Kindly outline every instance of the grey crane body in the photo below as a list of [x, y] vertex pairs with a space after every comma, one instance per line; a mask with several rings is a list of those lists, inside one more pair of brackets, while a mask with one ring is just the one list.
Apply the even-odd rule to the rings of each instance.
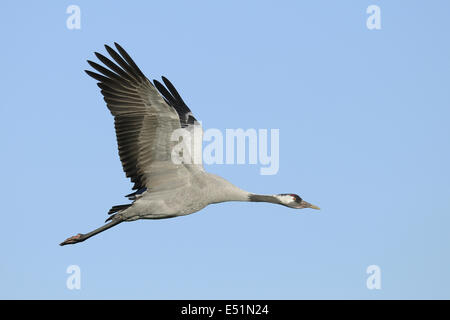
[[[133, 202], [129, 204], [113, 206], [109, 212], [108, 223], [86, 234], [78, 234], [65, 240], [60, 245], [74, 244], [85, 240], [122, 222], [143, 219], [161, 219], [187, 215], [198, 211], [210, 204], [233, 201], [268, 202], [298, 209], [305, 208], [320, 209], [305, 201], [295, 194], [259, 195], [250, 193], [235, 186], [223, 178], [205, 171], [201, 163], [191, 161], [178, 163], [174, 161], [172, 153], [178, 142], [171, 138], [174, 131], [183, 129], [190, 133], [198, 131], [202, 134], [201, 127], [170, 81], [162, 77], [164, 85], [156, 80], [150, 82], [123, 48], [115, 42], [116, 51], [105, 44], [106, 49], [113, 60], [99, 53], [94, 53], [104, 66], [88, 60], [89, 64], [98, 72], [85, 71], [97, 81], [107, 106], [114, 118], [120, 159], [127, 177], [133, 182], [135, 192], [127, 196]], [[188, 160], [194, 160], [201, 153], [201, 149], [188, 155]]]
[[221, 177], [203, 171], [191, 176], [188, 184], [176, 189], [153, 192], [145, 192], [128, 208], [118, 214], [123, 220], [130, 221], [141, 219], [156, 219], [180, 216], [190, 214], [198, 211], [211, 204], [229, 201], [250, 201], [249, 197], [249, 193], [240, 189]]

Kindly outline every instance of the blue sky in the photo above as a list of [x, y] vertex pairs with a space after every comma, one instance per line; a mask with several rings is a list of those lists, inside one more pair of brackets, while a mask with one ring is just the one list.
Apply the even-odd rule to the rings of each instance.
[[[0, 108], [2, 222], [0, 226], [0, 298], [75, 299], [109, 298], [138, 299], [213, 299], [217, 298], [290, 299], [314, 298], [335, 299], [449, 298], [450, 150], [450, 58], [448, 1], [340, 1], [149, 1], [145, 2], [77, 1], [50, 1], [46, 2], [1, 1], [0, 24], [2, 43], [2, 96]], [[125, 177], [118, 157], [112, 119], [93, 80], [83, 72], [94, 51], [105, 52], [103, 44], [121, 43], [149, 78], [169, 77], [205, 128], [280, 129], [280, 169], [277, 175], [262, 176], [257, 165], [210, 165], [205, 168], [250, 191], [261, 193], [296, 193], [323, 209], [319, 212], [258, 203], [228, 203], [210, 206], [195, 214], [175, 219], [131, 222], [121, 225], [76, 246], [57, 246], [68, 236], [101, 226], [111, 205], [124, 203], [132, 185]], [[81, 8], [81, 30], [68, 30], [66, 8], [73, 3]], [[366, 29], [367, 7], [374, 4], [381, 8], [381, 30]], [[380, 266], [382, 290], [368, 290], [366, 269], [370, 265]], [[81, 290], [68, 290], [66, 267], [77, 264], [81, 270]]]

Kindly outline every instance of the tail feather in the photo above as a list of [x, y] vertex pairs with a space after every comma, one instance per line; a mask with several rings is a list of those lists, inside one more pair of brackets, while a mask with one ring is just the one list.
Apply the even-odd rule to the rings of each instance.
[[132, 205], [133, 204], [126, 204], [124, 205], [116, 205], [111, 208], [108, 212], [108, 214], [112, 214], [116, 212], [122, 211], [126, 209]]
[[110, 215], [105, 221], [105, 223], [112, 220], [116, 217], [117, 214], [112, 214], [114, 215]]
[[136, 191], [125, 196], [126, 197], [130, 200], [135, 200], [141, 196], [142, 196], [143, 193], [147, 191], [147, 188], [145, 187], [143, 188], [142, 188]]

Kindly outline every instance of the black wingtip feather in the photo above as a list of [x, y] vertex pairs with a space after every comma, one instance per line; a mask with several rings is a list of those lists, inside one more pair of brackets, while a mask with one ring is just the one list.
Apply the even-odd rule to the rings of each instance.
[[163, 84], [161, 84], [158, 80], [154, 79], [153, 81], [154, 85], [161, 94], [166, 101], [170, 101], [169, 102], [168, 104], [174, 107], [176, 107], [176, 101], [175, 99], [169, 91], [165, 88]]
[[100, 60], [102, 60], [102, 58], [107, 58], [105, 56], [100, 53], [96, 52], [94, 52], [95, 56]]
[[139, 76], [144, 79], [146, 79], [146, 77], [131, 57], [122, 46], [121, 47], [118, 43], [114, 42], [116, 48], [119, 52], [121, 55], [137, 74]]
[[97, 80], [101, 82], [108, 83], [111, 81], [110, 79], [104, 76], [97, 73], [93, 72], [89, 70], [84, 70], [88, 75]]
[[125, 59], [118, 53], [108, 45], [105, 45], [105, 47], [108, 52], [113, 59], [133, 78], [138, 81], [141, 77], [142, 78], [140, 74], [143, 73], [134, 68], [134, 63], [135, 62], [131, 63], [125, 60], [131, 60], [125, 51], [125, 57], [128, 56], [129, 59], [126, 58]]
[[97, 74], [89, 70], [85, 70], [83, 71], [91, 77], [95, 78], [94, 74]]
[[163, 76], [161, 77], [168, 90], [169, 90], [173, 97], [182, 104], [185, 105], [184, 101], [183, 100], [179, 94], [175, 87], [166, 77]]

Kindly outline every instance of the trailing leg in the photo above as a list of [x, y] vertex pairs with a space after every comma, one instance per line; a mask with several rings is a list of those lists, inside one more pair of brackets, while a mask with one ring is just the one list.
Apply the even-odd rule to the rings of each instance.
[[114, 214], [114, 219], [110, 222], [88, 233], [84, 234], [78, 234], [67, 239], [63, 242], [59, 244], [62, 246], [70, 244], [75, 244], [81, 242], [82, 242], [95, 235], [115, 226], [116, 225], [124, 221], [122, 217], [120, 215], [116, 214], [115, 216]]

